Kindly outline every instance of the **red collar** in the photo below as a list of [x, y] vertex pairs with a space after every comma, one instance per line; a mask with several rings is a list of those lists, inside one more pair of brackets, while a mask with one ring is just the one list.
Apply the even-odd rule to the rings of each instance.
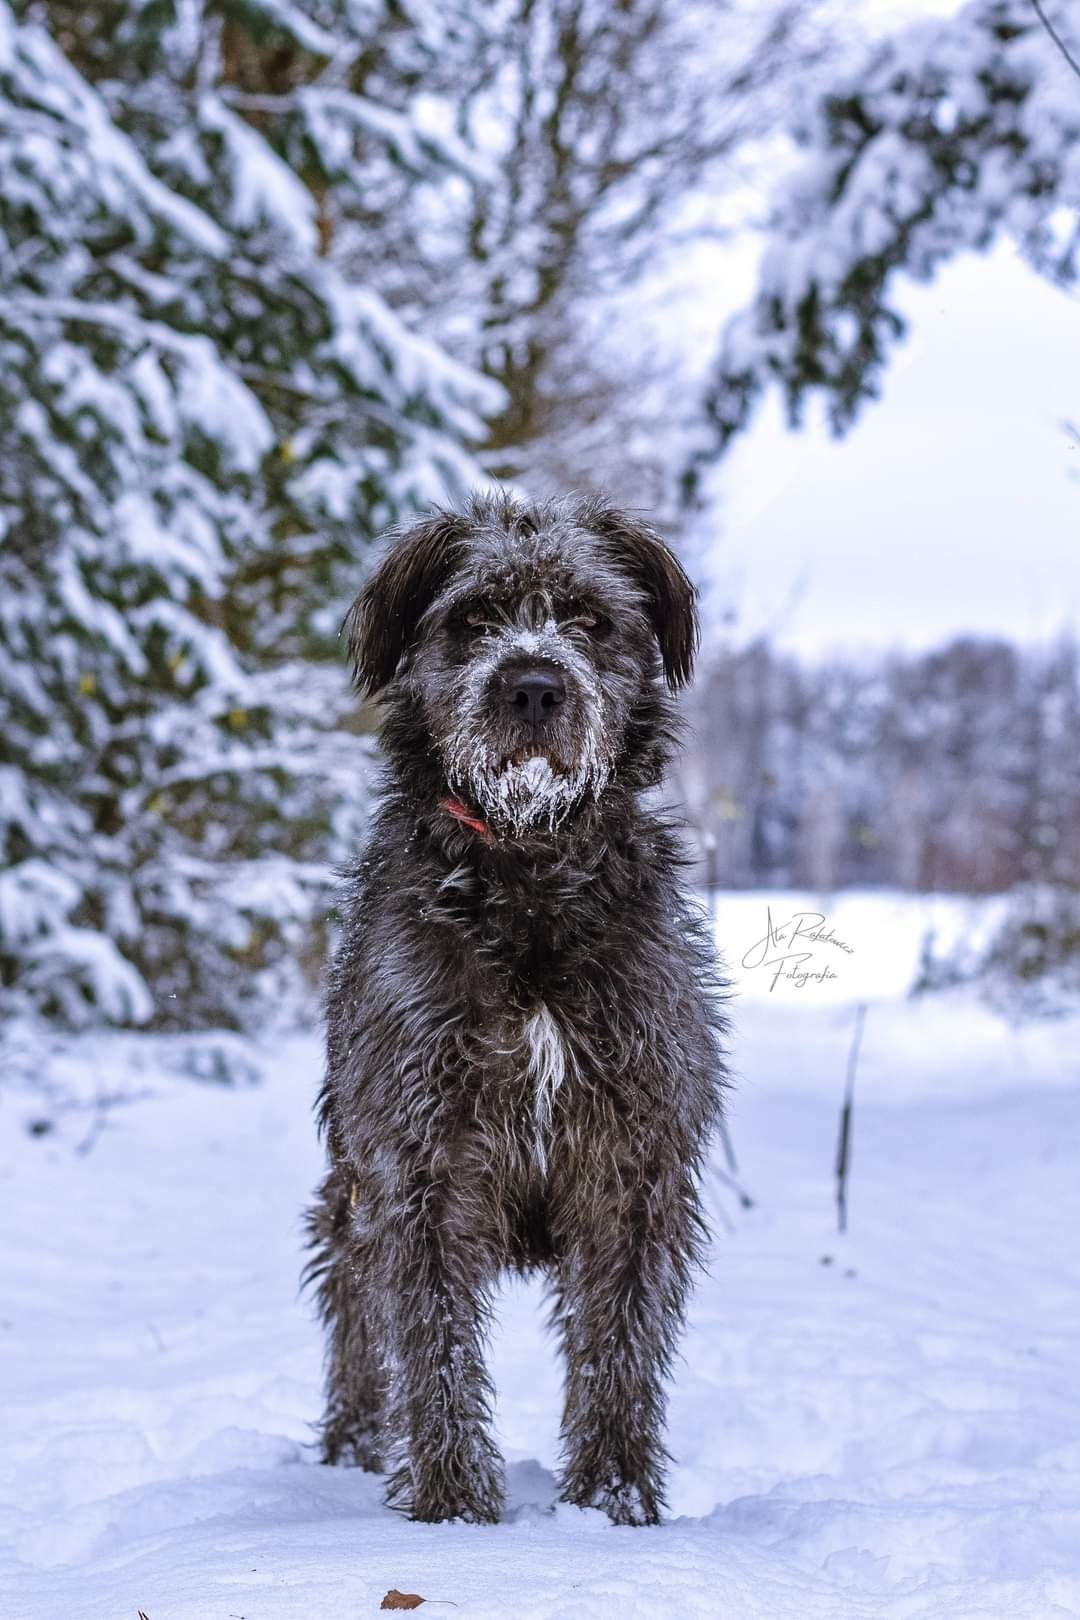
[[451, 796], [439, 801], [439, 807], [463, 825], [475, 831], [488, 843], [494, 843], [494, 837], [487, 822], [481, 818], [470, 814], [466, 805], [458, 797]]

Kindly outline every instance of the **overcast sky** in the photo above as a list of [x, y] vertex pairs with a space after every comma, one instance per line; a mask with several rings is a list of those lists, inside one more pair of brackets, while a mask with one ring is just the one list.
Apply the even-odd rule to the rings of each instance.
[[1080, 628], [1080, 447], [1063, 432], [1063, 419], [1080, 420], [1080, 303], [1036, 278], [1011, 248], [1003, 247], [988, 258], [966, 256], [950, 265], [931, 287], [908, 285], [899, 301], [910, 320], [910, 333], [886, 374], [883, 399], [866, 410], [852, 434], [838, 443], [819, 425], [789, 434], [775, 401], [731, 455], [716, 482], [718, 531], [710, 572], [748, 630], [774, 624], [780, 640], [816, 652], [833, 645], [900, 643], [925, 645], [962, 630], [1008, 634], [1026, 640], [1050, 637], [1067, 624]]
[[[927, 645], [959, 632], [999, 633], [1025, 640], [1049, 638], [1068, 625], [1080, 630], [1080, 448], [1062, 429], [1064, 419], [1080, 423], [1080, 302], [1033, 275], [1010, 245], [1004, 242], [989, 256], [966, 255], [947, 266], [929, 287], [908, 281], [896, 290], [910, 330], [885, 373], [883, 397], [839, 443], [820, 424], [789, 434], [774, 399], [731, 453], [714, 481], [708, 550], [713, 599], [731, 605], [745, 633], [772, 626], [779, 640], [813, 654], [835, 646]], [[751, 287], [758, 244], [705, 256], [686, 276], [684, 317], [691, 348], [713, 354], [723, 310], [737, 307]], [[945, 0], [864, 0], [875, 23], [887, 17], [956, 9]]]

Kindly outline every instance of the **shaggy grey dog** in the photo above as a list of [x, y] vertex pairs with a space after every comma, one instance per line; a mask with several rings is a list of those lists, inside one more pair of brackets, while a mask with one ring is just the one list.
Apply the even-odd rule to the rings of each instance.
[[330, 1334], [323, 1456], [389, 1472], [388, 1500], [420, 1520], [496, 1521], [502, 1501], [502, 1466], [487, 1427], [492, 1390], [482, 1351], [492, 1289], [505, 1269], [546, 1271], [566, 1366], [561, 1497], [627, 1524], [656, 1523], [663, 1505], [665, 1382], [704, 1233], [696, 1182], [723, 1088], [721, 990], [704, 924], [679, 887], [680, 848], [669, 826], [641, 802], [665, 771], [677, 726], [668, 689], [689, 679], [697, 633], [693, 589], [673, 555], [649, 527], [597, 501], [523, 504], [501, 495], [475, 497], [462, 514], [439, 513], [398, 537], [350, 611], [351, 649], [360, 688], [384, 699], [385, 792], [363, 856], [346, 877], [343, 938], [328, 980], [328, 1068], [320, 1108], [331, 1167], [309, 1218], [320, 1304]]

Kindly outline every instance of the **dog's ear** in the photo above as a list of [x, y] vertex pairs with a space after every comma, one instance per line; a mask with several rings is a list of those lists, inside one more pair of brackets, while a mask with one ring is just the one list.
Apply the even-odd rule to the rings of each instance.
[[456, 514], [440, 511], [392, 537], [384, 558], [352, 604], [343, 627], [348, 631], [348, 648], [356, 681], [364, 695], [374, 696], [388, 684], [414, 638], [420, 619], [454, 568], [467, 528], [466, 521]]
[[673, 692], [689, 682], [700, 635], [695, 588], [670, 548], [647, 522], [612, 507], [604, 506], [589, 512], [589, 527], [607, 541], [618, 562], [646, 595], [649, 617], [658, 641], [667, 683]]

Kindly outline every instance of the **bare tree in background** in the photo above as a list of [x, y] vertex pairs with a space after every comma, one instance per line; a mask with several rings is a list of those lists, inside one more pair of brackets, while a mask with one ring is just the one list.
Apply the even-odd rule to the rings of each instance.
[[675, 785], [708, 856], [701, 874], [726, 887], [795, 886], [824, 891], [859, 883], [885, 884], [912, 891], [1001, 892], [1022, 884], [1080, 892], [1080, 770], [1074, 740], [1080, 732], [1080, 650], [1069, 636], [1043, 647], [1019, 648], [992, 638], [959, 637], [938, 649], [805, 663], [762, 640], [716, 650], [687, 702], [691, 737]]
[[487, 156], [487, 172], [464, 177], [456, 195], [441, 189], [429, 212], [409, 210], [399, 298], [423, 312], [443, 342], [504, 386], [507, 405], [492, 421], [483, 453], [492, 474], [535, 488], [614, 486], [622, 499], [673, 512], [677, 454], [670, 453], [672, 416], [681, 409], [669, 342], [654, 353], [629, 300], [665, 254], [698, 235], [719, 231], [720, 198], [747, 181], [735, 159], [779, 124], [795, 75], [822, 53], [824, 35], [805, 26], [818, 0], [724, 0], [706, 6], [677, 0], [508, 0], [493, 7], [471, 75], [444, 90], [456, 102], [458, 137]]

